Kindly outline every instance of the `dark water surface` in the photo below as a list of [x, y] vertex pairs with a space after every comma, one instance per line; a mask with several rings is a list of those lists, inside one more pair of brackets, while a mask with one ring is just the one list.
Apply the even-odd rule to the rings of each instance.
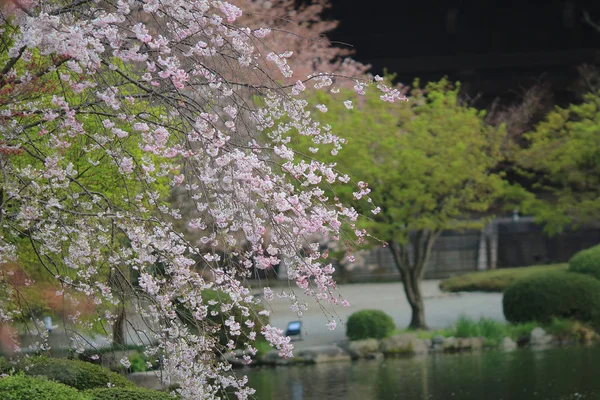
[[388, 359], [377, 361], [364, 361], [349, 363], [336, 363], [305, 366], [246, 369], [240, 372], [249, 376], [251, 386], [257, 390], [255, 398], [259, 400], [382, 400], [396, 399], [417, 400], [423, 399], [442, 400], [525, 400], [534, 399], [565, 400], [600, 399], [600, 347], [564, 347], [544, 350], [518, 350], [511, 352], [490, 351], [477, 354], [435, 355], [420, 358]]

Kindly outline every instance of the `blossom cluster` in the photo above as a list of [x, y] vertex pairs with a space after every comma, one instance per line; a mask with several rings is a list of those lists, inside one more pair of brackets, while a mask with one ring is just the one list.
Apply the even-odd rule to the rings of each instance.
[[[334, 165], [298, 157], [289, 144], [293, 134], [308, 137], [316, 147], [328, 145], [334, 155], [345, 144], [343, 138], [314, 119], [303, 93], [307, 87], [335, 92], [333, 75], [321, 73], [302, 78], [290, 87], [276, 82], [294, 75], [289, 63], [292, 52], [261, 54], [261, 41], [273, 34], [267, 26], [245, 26], [239, 22], [244, 10], [228, 2], [213, 0], [119, 0], [114, 2], [33, 0], [27, 7], [5, 9], [3, 31], [13, 45], [5, 51], [4, 75], [0, 76], [0, 147], [15, 151], [0, 151], [0, 265], [23, 262], [22, 254], [33, 255], [37, 269], [56, 281], [61, 297], [74, 292], [88, 297], [96, 305], [95, 314], [72, 313], [69, 320], [82, 330], [100, 324], [107, 329], [120, 317], [113, 311], [120, 306], [134, 306], [149, 328], [141, 334], [151, 343], [147, 352], [162, 357], [165, 379], [181, 382], [180, 394], [186, 398], [215, 398], [223, 389], [232, 388], [241, 400], [253, 393], [217, 354], [242, 347], [245, 359], [257, 351], [252, 344], [260, 334], [284, 356], [291, 356], [292, 346], [281, 330], [266, 324], [257, 332], [252, 318], [257, 318], [257, 301], [243, 281], [256, 269], [273, 269], [285, 262], [289, 279], [318, 302], [336, 304], [334, 269], [315, 237], [339, 238], [343, 223], [353, 224], [359, 216], [353, 208], [331, 203], [324, 183], [348, 182], [348, 177], [337, 172]], [[357, 78], [354, 84], [357, 91], [380, 90], [384, 101], [395, 101], [401, 97], [395, 90]], [[0, 318], [3, 322], [23, 318], [22, 310], [0, 303]], [[219, 310], [208, 311], [214, 304], [204, 300], [203, 293], [217, 290], [227, 295]], [[8, 297], [18, 297], [18, 291], [2, 269], [0, 285]], [[211, 325], [211, 313], [222, 315], [223, 326]], [[185, 205], [172, 200], [170, 193], [184, 193]], [[355, 196], [368, 196], [369, 189], [361, 182]], [[305, 308], [290, 295], [292, 309], [300, 313]], [[220, 347], [218, 337], [223, 328], [230, 341]], [[193, 218], [183, 219], [182, 207], [190, 208]], [[276, 66], [274, 70], [264, 69], [264, 58]], [[267, 301], [274, 295], [269, 287], [263, 289]], [[359, 240], [366, 232], [354, 228]], [[329, 319], [328, 328], [335, 328], [335, 321]], [[182, 319], [184, 309], [191, 321]], [[325, 105], [315, 106], [326, 113]]]

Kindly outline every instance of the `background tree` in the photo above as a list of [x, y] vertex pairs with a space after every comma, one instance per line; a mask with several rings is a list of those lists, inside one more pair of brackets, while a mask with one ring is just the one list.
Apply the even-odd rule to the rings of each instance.
[[[264, 50], [279, 52], [290, 51], [294, 53], [294, 57], [288, 61], [296, 77], [302, 77], [321, 73], [334, 74], [333, 79], [337, 76], [343, 76], [356, 78], [364, 75], [370, 67], [350, 58], [354, 52], [350, 44], [340, 43], [331, 43], [326, 35], [339, 26], [339, 21], [324, 18], [324, 12], [332, 6], [329, 0], [316, 0], [309, 2], [300, 2], [293, 0], [278, 0], [274, 1], [256, 0], [237, 0], [233, 2], [246, 11], [241, 21], [249, 26], [268, 26], [272, 31], [271, 35], [261, 44]], [[354, 84], [352, 80], [338, 78], [337, 83], [342, 86], [350, 86]], [[294, 83], [296, 79], [291, 77], [285, 79], [285, 83]]]
[[[381, 106], [377, 94], [367, 95], [363, 101], [345, 105], [354, 109], [344, 114], [339, 100], [351, 101], [352, 96], [346, 92], [334, 97], [323, 94], [317, 94], [317, 101], [327, 107], [328, 111], [320, 114], [320, 120], [329, 124], [336, 130], [348, 132], [346, 145], [336, 159], [338, 168], [360, 181], [362, 192], [346, 188], [336, 188], [337, 198], [352, 202], [365, 217], [355, 229], [366, 228], [374, 237], [387, 244], [403, 282], [406, 296], [412, 310], [410, 328], [419, 329], [426, 328], [425, 313], [420, 285], [424, 270], [436, 239], [443, 230], [456, 230], [481, 226], [482, 218], [501, 193], [503, 180], [494, 170], [501, 159], [500, 150], [505, 130], [485, 124], [485, 114], [460, 102], [459, 89], [444, 80], [427, 84], [422, 90], [417, 81], [410, 93], [408, 102]], [[364, 208], [372, 202], [379, 212], [373, 215]], [[329, 155], [321, 155], [317, 150], [315, 157], [329, 160]], [[368, 195], [369, 200], [356, 200]], [[368, 189], [363, 181], [369, 182]]]
[[524, 212], [532, 215], [545, 226], [545, 230], [552, 234], [561, 232], [564, 228], [600, 221], [600, 134], [600, 92], [587, 93], [582, 104], [574, 104], [564, 108], [557, 107], [552, 111], [530, 132], [525, 135], [527, 146], [515, 154], [515, 161], [522, 174], [530, 184], [527, 190], [520, 186], [515, 186], [512, 193], [520, 202]]

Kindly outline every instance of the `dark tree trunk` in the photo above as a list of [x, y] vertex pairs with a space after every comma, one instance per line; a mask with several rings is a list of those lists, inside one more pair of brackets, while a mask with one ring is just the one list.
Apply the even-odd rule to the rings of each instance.
[[124, 303], [121, 303], [119, 307], [119, 311], [116, 319], [113, 325], [113, 346], [125, 346], [126, 344], [125, 324], [126, 320], [126, 312]]
[[130, 289], [130, 284], [127, 279], [120, 270], [116, 269], [109, 274], [109, 282], [114, 294], [119, 300], [116, 319], [114, 321], [112, 327], [112, 337], [114, 346], [125, 346], [126, 342], [126, 334], [125, 330], [126, 318], [126, 294]]
[[409, 326], [410, 329], [428, 329], [425, 320], [424, 305], [420, 285], [420, 280], [418, 280], [409, 273], [403, 281], [405, 292], [412, 312], [411, 319]]
[[417, 231], [410, 241], [412, 243], [414, 253], [411, 261], [407, 249], [408, 242], [401, 243], [393, 241], [389, 242], [389, 248], [393, 256], [394, 262], [400, 273], [404, 288], [405, 293], [412, 312], [411, 321], [409, 325], [409, 329], [428, 329], [425, 320], [424, 303], [420, 285], [424, 270], [429, 258], [433, 244], [439, 234], [437, 231]]

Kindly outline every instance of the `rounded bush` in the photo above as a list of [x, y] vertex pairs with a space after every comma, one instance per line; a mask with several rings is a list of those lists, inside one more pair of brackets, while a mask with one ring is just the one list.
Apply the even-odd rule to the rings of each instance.
[[0, 399], [7, 400], [86, 400], [89, 398], [75, 389], [64, 384], [48, 380], [44, 378], [19, 375], [14, 375], [0, 378]]
[[387, 314], [380, 310], [361, 310], [350, 315], [347, 322], [347, 328], [346, 335], [351, 340], [358, 340], [370, 338], [380, 339], [391, 335], [395, 329], [395, 324], [392, 318]]
[[560, 318], [566, 318], [590, 322], [595, 325], [599, 322], [600, 308], [600, 281], [585, 275], [566, 271], [558, 271], [545, 274], [535, 274], [525, 278], [519, 279], [505, 289], [503, 299], [503, 311], [507, 320], [516, 323], [532, 321], [547, 323], [551, 321], [553, 317]]
[[89, 396], [89, 400], [111, 400], [115, 399], [122, 400], [173, 400], [178, 398], [166, 392], [164, 392], [140, 388], [99, 388], [86, 391], [85, 393]]
[[119, 374], [97, 365], [77, 360], [40, 357], [34, 357], [32, 358], [22, 359], [15, 367], [17, 370], [22, 371], [27, 375], [32, 376], [42, 376], [47, 378], [81, 390], [103, 387], [108, 387], [109, 384], [118, 387], [135, 387], [135, 385], [123, 376]]
[[569, 271], [590, 275], [600, 280], [600, 245], [598, 245], [587, 249], [583, 250], [575, 254], [569, 261]]

